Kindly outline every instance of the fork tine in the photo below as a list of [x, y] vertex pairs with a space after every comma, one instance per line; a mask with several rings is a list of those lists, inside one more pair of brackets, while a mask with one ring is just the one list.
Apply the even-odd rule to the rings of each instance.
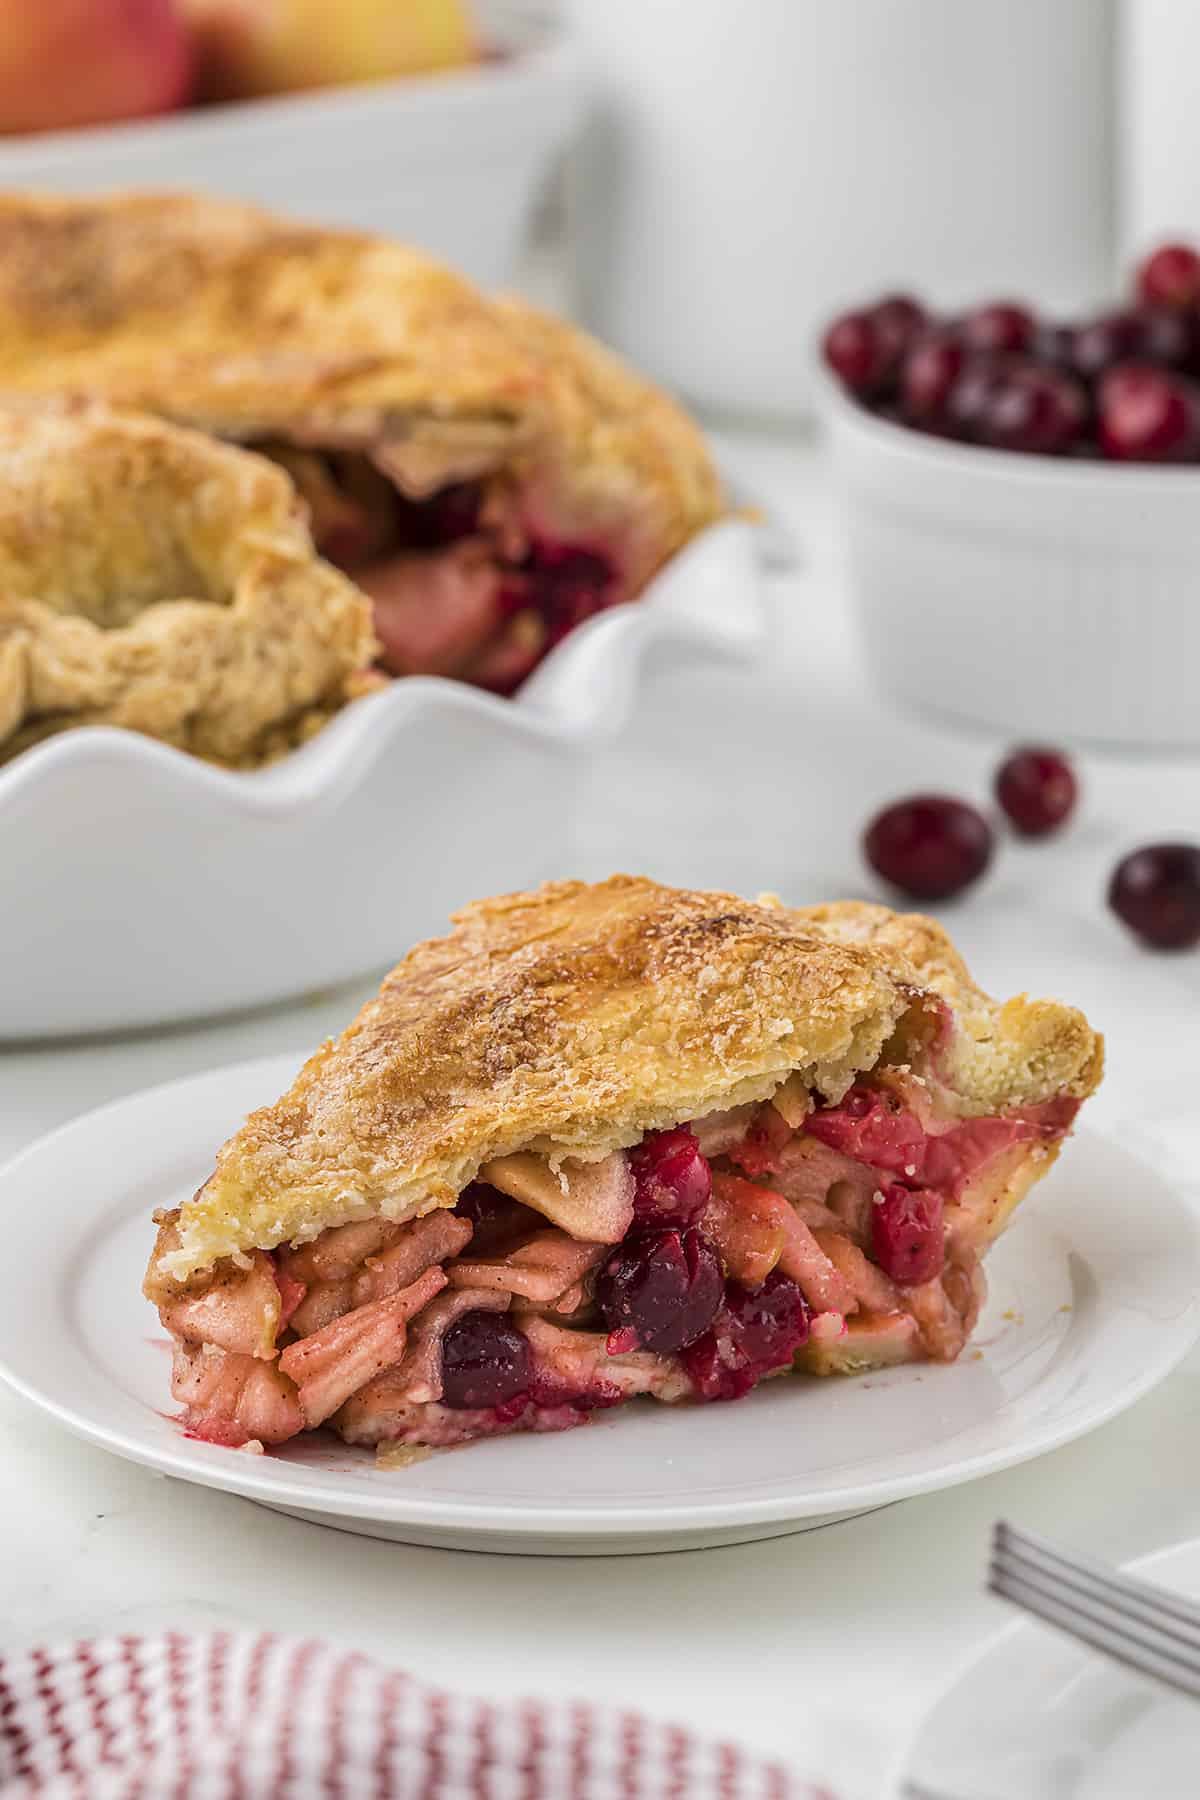
[[1020, 1558], [1020, 1535], [999, 1526], [995, 1533], [989, 1579], [990, 1590], [1118, 1662], [1200, 1699], [1200, 1651], [1193, 1637], [1173, 1620], [1163, 1621], [1147, 1603], [1144, 1593], [1135, 1596], [1138, 1610], [1130, 1614], [1128, 1597], [1120, 1587], [1114, 1588], [1103, 1574], [1071, 1567], [1071, 1559], [1063, 1558], [1073, 1579], [1067, 1582], [1057, 1568], [1040, 1566], [1035, 1557]]
[[1036, 1534], [1020, 1531], [1004, 1522], [996, 1525], [994, 1542], [997, 1546], [1002, 1542], [1013, 1557], [1046, 1568], [1056, 1569], [1067, 1581], [1101, 1583], [1107, 1592], [1123, 1594], [1132, 1612], [1147, 1610], [1156, 1621], [1166, 1614], [1181, 1627], [1195, 1633], [1194, 1641], [1200, 1645], [1200, 1605], [1155, 1584], [1110, 1567], [1093, 1558], [1076, 1553], [1066, 1553]]
[[1200, 1618], [1186, 1607], [1168, 1604], [1174, 1597], [1145, 1583], [1119, 1575], [1090, 1560], [1058, 1552], [1040, 1540], [1003, 1526], [997, 1528], [993, 1555], [1003, 1555], [1013, 1573], [1035, 1585], [1070, 1590], [1083, 1605], [1098, 1601], [1111, 1607], [1132, 1624], [1142, 1623], [1171, 1637], [1183, 1650], [1200, 1656]]

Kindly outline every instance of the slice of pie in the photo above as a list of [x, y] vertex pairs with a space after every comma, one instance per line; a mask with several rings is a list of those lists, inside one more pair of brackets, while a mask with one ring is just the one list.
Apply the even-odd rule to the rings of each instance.
[[340, 1039], [314, 1054], [282, 1100], [255, 1113], [219, 1152], [214, 1173], [182, 1207], [162, 1215], [145, 1286], [175, 1344], [173, 1389], [191, 1433], [222, 1445], [275, 1444], [326, 1424], [351, 1443], [441, 1446], [500, 1433], [565, 1429], [638, 1395], [675, 1403], [729, 1400], [792, 1368], [820, 1375], [959, 1355], [985, 1296], [981, 1258], [1032, 1183], [1048, 1170], [1102, 1069], [1102, 1042], [1080, 1013], [1053, 1000], [994, 1002], [978, 990], [938, 924], [855, 902], [796, 910], [618, 876], [595, 886], [569, 881], [467, 907], [450, 935], [412, 950]]
[[90, 199], [0, 195], [0, 392], [65, 392], [140, 407], [265, 451], [289, 470], [308, 502], [317, 547], [371, 595], [387, 671], [451, 675], [510, 693], [567, 630], [605, 608], [634, 598], [660, 565], [723, 510], [720, 485], [700, 433], [680, 409], [586, 336], [516, 300], [491, 301], [423, 254], [395, 243], [278, 220], [243, 205], [195, 196], [141, 194]]
[[131, 728], [218, 762], [249, 766], [293, 746], [359, 690], [375, 649], [368, 603], [348, 579], [316, 555], [291, 481], [269, 461], [159, 420], [92, 405], [45, 401], [0, 407], [0, 760], [68, 726], [102, 723]]

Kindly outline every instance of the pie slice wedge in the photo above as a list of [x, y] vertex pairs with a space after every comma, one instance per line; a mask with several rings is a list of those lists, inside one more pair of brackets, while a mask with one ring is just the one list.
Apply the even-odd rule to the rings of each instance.
[[189, 1432], [222, 1445], [272, 1444], [325, 1425], [356, 1445], [443, 1446], [506, 1432], [560, 1430], [640, 1395], [675, 1404], [731, 1400], [791, 1368], [823, 1376], [921, 1359], [950, 1363], [969, 1339], [984, 1293], [982, 1257], [1030, 1186], [1048, 1170], [1102, 1069], [1102, 1041], [1078, 1011], [1052, 1000], [994, 1002], [977, 989], [940, 926], [858, 902], [799, 909], [617, 876], [596, 885], [564, 882], [466, 907], [449, 936], [415, 947], [339, 1039], [320, 1048], [279, 1102], [254, 1113], [218, 1153], [213, 1174], [186, 1204], [160, 1216], [145, 1287], [175, 1345], [173, 1388]]
[[700, 432], [676, 405], [590, 338], [515, 299], [491, 300], [422, 253], [385, 240], [299, 225], [233, 202], [180, 193], [71, 198], [10, 193], [0, 197], [0, 393], [63, 393], [141, 408], [263, 451], [285, 466], [306, 498], [317, 548], [371, 595], [384, 668], [391, 674], [442, 674], [511, 693], [560, 637], [598, 611], [635, 598], [662, 563], [724, 510], [720, 484]]
[[139, 731], [216, 762], [250, 767], [295, 746], [373, 679], [368, 669], [375, 649], [368, 603], [347, 578], [316, 555], [294, 488], [283, 471], [265, 459], [164, 421], [91, 404], [46, 400], [0, 406], [0, 761], [69, 726], [105, 723]]

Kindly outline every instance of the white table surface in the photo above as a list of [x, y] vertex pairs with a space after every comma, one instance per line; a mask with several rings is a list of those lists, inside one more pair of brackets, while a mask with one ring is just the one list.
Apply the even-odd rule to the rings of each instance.
[[[1000, 1515], [1112, 1558], [1127, 1558], [1200, 1533], [1200, 1355], [1115, 1424], [1030, 1466], [816, 1532], [731, 1549], [627, 1559], [545, 1559], [474, 1555], [392, 1545], [292, 1521], [220, 1493], [171, 1482], [82, 1445], [0, 1390], [0, 1644], [189, 1621], [325, 1633], [391, 1658], [436, 1681], [499, 1695], [533, 1691], [625, 1702], [727, 1733], [821, 1773], [848, 1795], [877, 1796], [900, 1746], [934, 1696], [1007, 1616], [981, 1589], [988, 1527]], [[854, 843], [865, 813], [887, 796], [929, 784], [982, 792], [997, 745], [905, 720], [879, 706], [878, 731], [856, 747], [866, 786], [854, 816], [822, 809], [822, 770], [839, 756], [838, 723], [858, 690], [839, 588], [826, 472], [820, 453], [782, 438], [725, 434], [728, 465], [803, 537], [803, 568], [770, 580], [778, 623], [773, 653], [760, 670], [733, 676], [653, 670], [627, 741], [598, 761], [579, 820], [575, 874], [605, 874], [616, 866], [750, 892], [771, 887], [796, 900], [868, 891]], [[950, 925], [987, 986], [1063, 992], [1109, 1030], [1110, 1078], [1091, 1108], [1093, 1123], [1124, 1126], [1187, 1181], [1200, 1130], [1190, 1119], [1200, 1059], [1200, 957], [1157, 959], [1128, 944], [1099, 902], [1105, 875], [1122, 846], [1196, 827], [1200, 765], [1088, 758], [1088, 807], [1066, 842], [1040, 850], [1014, 848]], [[0, 1159], [80, 1112], [144, 1086], [249, 1056], [308, 1048], [346, 1021], [373, 981], [247, 1017], [121, 1038], [0, 1050]]]

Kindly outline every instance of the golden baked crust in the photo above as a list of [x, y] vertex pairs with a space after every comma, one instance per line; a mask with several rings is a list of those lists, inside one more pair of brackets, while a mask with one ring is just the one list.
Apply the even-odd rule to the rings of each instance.
[[316, 557], [289, 478], [267, 460], [157, 420], [92, 406], [52, 402], [0, 408], [0, 757], [66, 726], [101, 722], [138, 730], [208, 758], [236, 765], [260, 761], [340, 705], [375, 650], [367, 601], [347, 579]]
[[[596, 885], [568, 882], [473, 904], [457, 915], [450, 935], [419, 945], [397, 966], [341, 1038], [315, 1053], [280, 1102], [254, 1113], [219, 1153], [213, 1176], [180, 1211], [177, 1240], [162, 1260], [163, 1273], [182, 1280], [230, 1253], [312, 1238], [331, 1225], [376, 1215], [399, 1220], [452, 1203], [485, 1161], [527, 1148], [560, 1160], [597, 1159], [658, 1129], [771, 1094], [795, 1071], [832, 1100], [839, 1098], [934, 989], [968, 1005], [970, 1049], [960, 1060], [966, 1098], [991, 1104], [996, 1087], [982, 1025], [990, 1016], [995, 1041], [1008, 1045], [1003, 1090], [1009, 1103], [1035, 1104], [1064, 1091], [1082, 1096], [1100, 1079], [1100, 1041], [1077, 1011], [1049, 1002], [996, 1006], [974, 988], [946, 936], [933, 922], [851, 903], [801, 910], [617, 876]], [[1030, 1059], [1018, 1080], [1023, 1021], [1029, 1024]]]
[[1079, 1011], [1056, 1001], [1019, 995], [1000, 1005], [977, 987], [944, 929], [934, 920], [919, 914], [900, 914], [875, 903], [843, 902], [798, 909], [796, 915], [842, 943], [869, 947], [894, 962], [901, 958], [920, 985], [942, 996], [952, 1006], [956, 1027], [939, 1060], [944, 1075], [971, 1108], [981, 1113], [1039, 1103], [1059, 1092], [1081, 1100], [1096, 1090], [1103, 1072], [1103, 1041]]
[[492, 303], [460, 278], [416, 250], [359, 234], [318, 229], [274, 218], [238, 203], [180, 194], [128, 194], [88, 199], [12, 194], [0, 197], [0, 392], [66, 392], [144, 408], [237, 440], [385, 446], [388, 471], [417, 498], [442, 483], [504, 466], [533, 481], [556, 511], [580, 520], [633, 509], [636, 584], [723, 509], [719, 485], [701, 436], [683, 412], [581, 333], [554, 324], [518, 302]]

